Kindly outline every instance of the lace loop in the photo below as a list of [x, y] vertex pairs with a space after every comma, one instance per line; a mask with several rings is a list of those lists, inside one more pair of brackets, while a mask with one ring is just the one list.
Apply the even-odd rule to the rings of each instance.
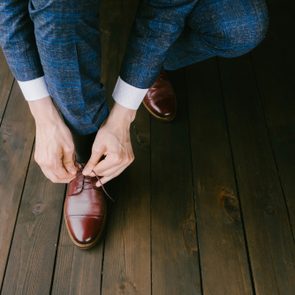
[[115, 201], [106, 190], [104, 186], [101, 181], [100, 177], [98, 176], [94, 170], [91, 171], [95, 174], [95, 176], [99, 182], [101, 186], [102, 189], [108, 198], [113, 202], [115, 202]]

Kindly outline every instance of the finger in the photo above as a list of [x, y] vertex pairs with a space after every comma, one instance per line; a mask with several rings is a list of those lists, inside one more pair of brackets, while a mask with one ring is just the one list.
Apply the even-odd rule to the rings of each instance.
[[90, 158], [83, 170], [83, 172], [82, 170], [83, 175], [90, 175], [90, 174], [101, 158], [104, 154], [105, 151], [103, 147], [102, 146], [94, 150], [93, 150]]
[[75, 178], [75, 175], [71, 174], [66, 172], [64, 168], [60, 169], [62, 170], [55, 170], [51, 171], [55, 178], [55, 182], [58, 183], [68, 183], [73, 179]]
[[100, 177], [100, 181], [96, 182], [96, 186], [99, 187], [102, 185], [100, 184], [104, 184], [121, 174], [126, 168], [125, 165], [124, 167], [118, 170], [113, 174], [109, 176], [105, 176], [101, 178]]
[[[111, 168], [101, 172], [102, 173], [95, 173], [98, 175], [102, 177], [107, 177], [111, 176], [123, 168], [123, 170], [127, 168], [128, 165], [129, 167], [129, 164], [123, 164], [125, 165], [119, 164], [121, 165], [117, 165], [112, 167]], [[94, 171], [96, 172], [96, 167]]]
[[117, 170], [121, 165], [122, 160], [116, 155], [114, 154], [108, 154], [105, 159], [99, 162], [93, 169], [97, 175], [101, 175], [104, 176], [106, 171], [111, 170]]
[[[102, 171], [99, 169], [97, 169], [101, 162], [94, 168], [94, 170], [96, 173], [96, 175], [98, 175], [102, 177], [110, 176], [120, 169], [123, 168], [123, 170], [127, 168], [133, 162], [134, 158], [134, 156], [130, 156], [123, 160], [118, 164], [113, 166], [108, 169]], [[98, 172], [96, 171], [99, 170]]]
[[55, 160], [55, 162], [50, 168], [51, 170], [56, 176], [60, 181], [66, 180], [72, 177], [73, 175], [68, 172], [63, 165], [62, 159], [60, 156], [59, 158]]
[[70, 181], [73, 177], [73, 174], [71, 174], [67, 171], [63, 165], [63, 160], [62, 162], [63, 154], [61, 150], [59, 153], [54, 156], [53, 160], [49, 161], [50, 165], [49, 166], [45, 166], [44, 169], [51, 172], [55, 177], [56, 178], [55, 181], [61, 183], [66, 183]]
[[50, 180], [51, 182], [55, 183], [59, 183], [61, 182], [56, 176], [53, 172], [47, 169], [40, 167], [42, 171], [46, 178]]
[[72, 152], [64, 152], [62, 162], [64, 167], [70, 174], [75, 175], [77, 171], [77, 168], [74, 163], [74, 153]]
[[[98, 167], [100, 163], [94, 168], [94, 170], [96, 173], [96, 175], [98, 175], [102, 177], [110, 176], [120, 169], [123, 168], [123, 170], [125, 169], [133, 162], [134, 158], [133, 156], [122, 161], [121, 162], [120, 164], [113, 166], [110, 168], [103, 171], [101, 171], [98, 169], [96, 168]], [[96, 171], [99, 170], [99, 172]]]

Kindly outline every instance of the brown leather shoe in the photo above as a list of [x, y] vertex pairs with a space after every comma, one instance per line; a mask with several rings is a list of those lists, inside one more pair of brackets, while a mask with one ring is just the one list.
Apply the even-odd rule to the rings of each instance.
[[75, 245], [82, 249], [88, 249], [94, 246], [98, 241], [103, 231], [106, 221], [107, 209], [107, 205], [105, 191], [103, 187], [96, 187], [97, 178], [95, 177], [84, 176], [82, 173], [82, 166], [81, 166], [75, 178], [68, 184], [64, 208], [64, 217], [66, 226], [71, 239]]
[[143, 103], [147, 110], [155, 117], [161, 120], [167, 121], [171, 121], [175, 118], [176, 114], [176, 96], [171, 83], [168, 78], [167, 72], [162, 71], [158, 78], [149, 90], [144, 98]]

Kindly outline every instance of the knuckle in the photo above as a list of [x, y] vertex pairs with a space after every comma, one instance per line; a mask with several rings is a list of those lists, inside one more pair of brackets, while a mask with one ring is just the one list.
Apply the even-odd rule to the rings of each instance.
[[126, 164], [130, 164], [134, 161], [135, 157], [132, 155], [128, 155], [127, 159]]

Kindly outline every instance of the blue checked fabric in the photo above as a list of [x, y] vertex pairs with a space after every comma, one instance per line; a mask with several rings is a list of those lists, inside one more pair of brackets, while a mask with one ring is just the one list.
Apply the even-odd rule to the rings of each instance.
[[[108, 107], [106, 103], [104, 86], [100, 83], [101, 69], [99, 18], [99, 0], [0, 0], [0, 44], [13, 74], [17, 80], [25, 81], [37, 78], [44, 74], [49, 93], [72, 131], [82, 135], [91, 133], [97, 130], [108, 114]], [[264, 0], [142, 0], [139, 6], [119, 76], [126, 82], [138, 88], [149, 88], [157, 77], [161, 69], [174, 70], [214, 56], [231, 57], [239, 56], [253, 49], [264, 38], [268, 25], [268, 13]]]

